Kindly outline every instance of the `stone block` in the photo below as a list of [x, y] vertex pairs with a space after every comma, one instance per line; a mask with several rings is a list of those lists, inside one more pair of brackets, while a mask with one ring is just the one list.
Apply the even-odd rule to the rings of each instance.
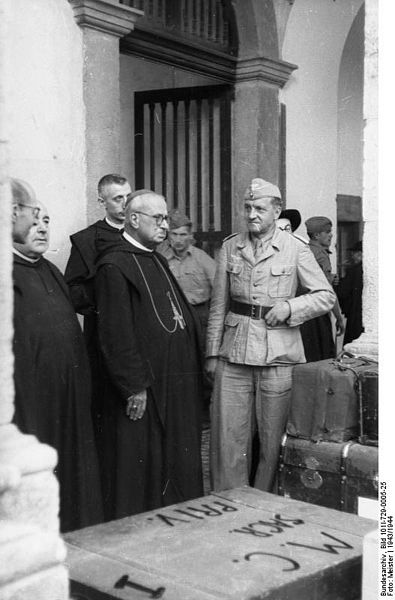
[[63, 563], [65, 556], [65, 545], [57, 533], [43, 530], [36, 527], [10, 521], [2, 521], [0, 532], [0, 600], [68, 600], [68, 573]]
[[9, 584], [4, 587], [0, 587], [0, 600], [69, 600], [69, 586], [67, 569], [63, 566], [58, 566], [31, 575]]
[[45, 471], [27, 475], [21, 478], [21, 481], [18, 487], [11, 488], [1, 494], [0, 501], [0, 518], [4, 518], [16, 520], [34, 525], [54, 531], [59, 531], [59, 521], [58, 517], [59, 507], [59, 485], [57, 480], [53, 473], [49, 471]]
[[88, 600], [161, 598], [175, 600], [248, 600], [352, 600], [360, 598], [363, 536], [378, 526], [375, 521], [270, 494], [246, 487], [219, 493], [157, 510], [70, 533], [65, 536], [68, 550], [68, 563], [72, 584], [71, 591]]
[[46, 530], [59, 531], [58, 513], [59, 509], [59, 485], [53, 471], [57, 461], [57, 453], [52, 447], [41, 443], [32, 435], [21, 434], [14, 424], [9, 424], [1, 427], [0, 443], [0, 519], [13, 520], [39, 526]]

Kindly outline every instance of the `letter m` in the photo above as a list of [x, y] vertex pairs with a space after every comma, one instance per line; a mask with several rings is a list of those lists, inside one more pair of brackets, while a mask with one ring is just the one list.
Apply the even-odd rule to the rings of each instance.
[[329, 543], [325, 543], [320, 547], [302, 544], [295, 542], [287, 542], [287, 545], [289, 545], [297, 547], [301, 547], [309, 549], [328, 553], [333, 554], [338, 554], [337, 550], [346, 549], [353, 549], [353, 546], [344, 541], [337, 538], [325, 532], [319, 532], [324, 536], [333, 540], [340, 545], [337, 545]]

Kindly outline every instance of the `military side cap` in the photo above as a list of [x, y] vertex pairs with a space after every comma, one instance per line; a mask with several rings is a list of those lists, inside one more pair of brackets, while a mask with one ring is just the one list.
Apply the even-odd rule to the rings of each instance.
[[168, 215], [169, 217], [169, 225], [170, 229], [176, 229], [180, 227], [187, 226], [191, 226], [192, 222], [189, 217], [188, 217], [178, 209], [174, 209], [169, 211]]
[[332, 227], [332, 223], [329, 218], [322, 216], [315, 216], [317, 217], [312, 217], [306, 220], [305, 223], [306, 229], [308, 233], [319, 233], [323, 231], [329, 227]]
[[256, 200], [265, 197], [272, 197], [281, 199], [281, 194], [279, 188], [275, 185], [269, 182], [259, 178], [254, 178], [246, 190], [245, 195], [246, 199]]

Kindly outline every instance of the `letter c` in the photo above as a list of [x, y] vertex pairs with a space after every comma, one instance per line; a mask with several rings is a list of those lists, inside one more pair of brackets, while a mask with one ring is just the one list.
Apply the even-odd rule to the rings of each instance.
[[300, 569], [300, 566], [298, 562], [292, 559], [279, 555], [271, 553], [263, 552], [253, 552], [246, 555], [245, 556], [245, 560], [250, 561], [253, 556], [261, 555], [272, 556], [291, 563], [292, 567], [293, 568], [285, 568], [284, 567], [283, 572], [288, 571], [294, 571]]

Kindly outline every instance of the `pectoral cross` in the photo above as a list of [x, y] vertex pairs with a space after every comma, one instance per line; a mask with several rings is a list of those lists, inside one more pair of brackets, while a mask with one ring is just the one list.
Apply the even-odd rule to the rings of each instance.
[[180, 329], [184, 329], [186, 325], [183, 317], [178, 311], [171, 297], [170, 292], [166, 292], [169, 299], [173, 313], [174, 317], [173, 318], [178, 324], [180, 328]]

